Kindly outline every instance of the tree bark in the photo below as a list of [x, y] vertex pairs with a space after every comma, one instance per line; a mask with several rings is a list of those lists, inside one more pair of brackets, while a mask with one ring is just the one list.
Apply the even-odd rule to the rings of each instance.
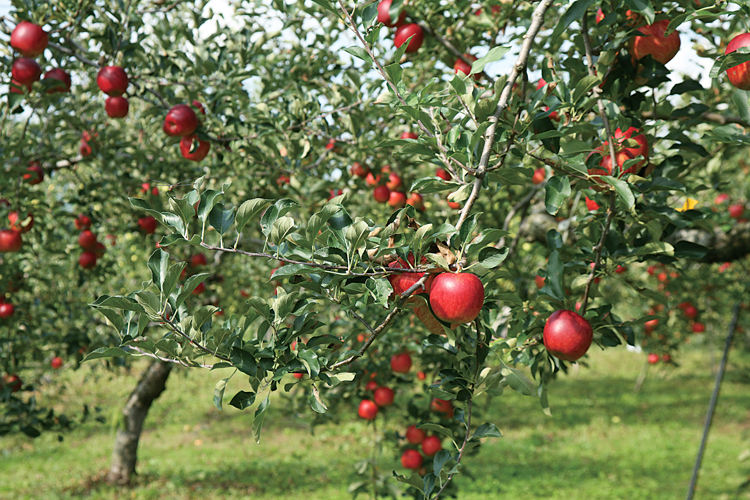
[[154, 400], [160, 396], [166, 387], [166, 382], [173, 364], [154, 360], [146, 369], [133, 392], [132, 392], [122, 413], [122, 420], [117, 431], [110, 469], [107, 475], [107, 482], [111, 484], [128, 484], [134, 475], [137, 458], [137, 449], [145, 418]]

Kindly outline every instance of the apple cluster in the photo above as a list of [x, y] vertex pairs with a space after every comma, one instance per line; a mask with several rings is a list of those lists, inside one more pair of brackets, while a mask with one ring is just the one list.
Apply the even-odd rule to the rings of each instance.
[[105, 66], [99, 70], [96, 81], [99, 88], [102, 92], [109, 96], [105, 102], [105, 110], [108, 116], [112, 118], [123, 118], [127, 116], [129, 109], [129, 101], [122, 95], [126, 92], [129, 85], [129, 80], [126, 72], [121, 66]]
[[[192, 107], [184, 104], [179, 104], [171, 108], [166, 115], [163, 125], [163, 130], [168, 136], [181, 137], [180, 144], [180, 151], [182, 156], [186, 159], [197, 162], [201, 161], [208, 155], [210, 148], [210, 142], [204, 140], [198, 137], [196, 131], [200, 124], [198, 117]], [[205, 110], [201, 103], [197, 101], [193, 101], [192, 106], [205, 115]]]
[[106, 251], [105, 245], [97, 240], [97, 235], [90, 230], [92, 223], [91, 218], [81, 213], [74, 222], [76, 228], [80, 231], [78, 242], [83, 251], [79, 258], [79, 264], [82, 269], [92, 269], [97, 265], [97, 260], [103, 256]]
[[[14, 59], [11, 70], [12, 76], [10, 87], [10, 93], [24, 94], [24, 91], [31, 92], [33, 83], [39, 81], [42, 75], [42, 69], [35, 59], [43, 53], [48, 45], [49, 37], [42, 27], [29, 21], [22, 21], [16, 25], [11, 34], [10, 44], [22, 57]], [[69, 92], [71, 88], [71, 76], [61, 68], [52, 68], [43, 75], [47, 93]]]

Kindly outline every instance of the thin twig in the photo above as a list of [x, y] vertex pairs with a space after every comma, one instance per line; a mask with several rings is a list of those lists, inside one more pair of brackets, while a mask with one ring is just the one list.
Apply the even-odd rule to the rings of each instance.
[[608, 236], [612, 221], [615, 214], [615, 206], [616, 196], [614, 191], [611, 191], [609, 199], [609, 204], [607, 216], [600, 240], [595, 248], [595, 254], [594, 263], [586, 283], [584, 294], [580, 311], [581, 316], [585, 315], [591, 287], [594, 281], [596, 272], [599, 267], [601, 256], [607, 236]]

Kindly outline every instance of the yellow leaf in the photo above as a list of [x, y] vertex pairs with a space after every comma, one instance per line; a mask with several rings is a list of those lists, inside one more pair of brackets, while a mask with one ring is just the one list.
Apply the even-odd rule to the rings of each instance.
[[677, 211], [678, 211], [684, 212], [685, 211], [694, 209], [697, 205], [699, 201], [691, 198], [687, 198], [687, 199], [681, 208], [678, 208]]

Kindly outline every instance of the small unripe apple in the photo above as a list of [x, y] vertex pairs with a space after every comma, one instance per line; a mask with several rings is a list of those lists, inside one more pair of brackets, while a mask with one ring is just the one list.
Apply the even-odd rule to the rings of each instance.
[[13, 252], [17, 252], [21, 250], [23, 242], [21, 233], [10, 229], [0, 230], [0, 253]]
[[[454, 64], [454, 72], [460, 76], [467, 76], [471, 73], [472, 65], [471, 65], [458, 58]], [[470, 54], [463, 54], [465, 58], [471, 61], [475, 61], [478, 59], [476, 57]], [[477, 80], [481, 78], [481, 73], [478, 73], [473, 76]]]
[[421, 468], [423, 461], [421, 454], [416, 450], [410, 449], [406, 449], [403, 453], [401, 457], [401, 464], [404, 468], [417, 471]]
[[647, 359], [649, 364], [654, 364], [658, 363], [660, 358], [658, 354], [652, 353], [650, 354], [649, 354]]
[[635, 36], [630, 43], [630, 52], [635, 61], [650, 55], [657, 61], [663, 64], [667, 64], [676, 54], [680, 48], [680, 37], [677, 31], [672, 32], [669, 36], [665, 36], [666, 31], [669, 24], [669, 19], [664, 19], [653, 24], [640, 27], [636, 29], [645, 36]]
[[190, 135], [182, 138], [180, 142], [180, 152], [184, 158], [193, 161], [198, 162], [204, 159], [210, 151], [210, 142], [199, 139], [196, 135]]
[[389, 195], [388, 205], [392, 207], [398, 209], [406, 207], [406, 196], [404, 193], [397, 191], [391, 191]]
[[84, 269], [91, 269], [96, 266], [97, 259], [96, 254], [92, 251], [85, 251], [80, 255], [79, 260], [79, 265]]
[[77, 230], [85, 230], [90, 228], [92, 223], [91, 219], [87, 215], [81, 214], [75, 219], [74, 224]]
[[389, 201], [391, 193], [388, 187], [384, 185], [375, 187], [373, 191], [373, 198], [379, 203], [385, 203]]
[[396, 48], [400, 48], [410, 37], [412, 37], [406, 49], [406, 53], [416, 53], [422, 45], [424, 38], [424, 34], [422, 28], [418, 25], [414, 23], [406, 24], [399, 27], [396, 31], [394, 39], [394, 44]]
[[163, 125], [163, 131], [170, 136], [188, 136], [194, 133], [199, 124], [197, 116], [191, 107], [183, 104], [179, 104], [171, 108], [166, 115]]
[[379, 387], [374, 390], [373, 398], [375, 403], [378, 407], [384, 407], [393, 404], [395, 394], [393, 390], [387, 387]]
[[70, 92], [72, 83], [70, 75], [67, 72], [60, 68], [54, 68], [45, 73], [43, 80], [56, 80], [60, 82], [52, 85], [47, 89], [46, 93]]
[[[727, 76], [731, 83], [737, 88], [743, 90], [750, 90], [750, 62], [745, 62], [727, 69]], [[734, 37], [728, 44], [725, 51], [725, 54], [729, 54], [736, 51], [742, 47], [750, 46], [750, 33], [745, 33]]]
[[105, 102], [105, 110], [108, 116], [112, 118], [122, 118], [128, 115], [129, 107], [129, 103], [127, 99], [123, 97], [119, 96], [114, 96], [112, 97], [108, 97]]
[[392, 356], [390, 362], [391, 368], [393, 372], [398, 373], [408, 373], [412, 365], [412, 361], [409, 353], [402, 353]]
[[400, 139], [407, 140], [416, 140], [418, 139], [418, 135], [414, 133], [409, 131], [405, 131], [400, 135]]
[[365, 399], [361, 401], [358, 410], [358, 415], [362, 418], [368, 420], [373, 420], [376, 418], [378, 411], [378, 407], [373, 401]]
[[433, 412], [445, 414], [447, 418], [452, 418], [454, 414], [454, 409], [452, 403], [449, 401], [437, 398], [434, 398], [431, 403], [431, 409]]
[[435, 278], [432, 284], [430, 292], [430, 305], [437, 318], [449, 323], [468, 323], [473, 321], [480, 313], [484, 303], [485, 291], [480, 279], [476, 275], [469, 273], [442, 273]]
[[9, 303], [3, 302], [1, 303], [0, 304], [0, 318], [4, 319], [9, 317], [13, 315], [14, 313], [14, 306]]
[[442, 449], [442, 443], [440, 438], [436, 436], [429, 436], [424, 438], [422, 442], [422, 449], [423, 453], [427, 456], [432, 456]]
[[745, 208], [743, 204], [734, 204], [729, 206], [728, 210], [730, 217], [736, 219], [740, 219], [744, 213]]
[[396, 21], [394, 23], [390, 16], [389, 10], [392, 4], [392, 0], [381, 0], [378, 5], [377, 10], [378, 12], [377, 21], [383, 24], [388, 27], [396, 27], [400, 26], [404, 23], [406, 16], [406, 11], [402, 9], [399, 13]]
[[588, 321], [575, 312], [567, 310], [557, 310], [547, 320], [543, 332], [543, 340], [547, 351], [560, 359], [567, 361], [576, 361], [586, 354], [592, 342], [593, 336], [593, 331]]
[[127, 74], [123, 68], [118, 66], [107, 66], [100, 69], [97, 75], [97, 84], [102, 92], [110, 96], [119, 96], [126, 92], [129, 82]]
[[35, 24], [27, 21], [23, 21], [18, 23], [11, 34], [10, 41], [10, 45], [25, 57], [36, 57], [42, 54], [48, 45], [48, 35], [41, 26]]
[[139, 219], [138, 224], [145, 233], [149, 234], [153, 234], [157, 227], [157, 222], [155, 218], [151, 216], [147, 216]]
[[407, 441], [411, 444], [421, 444], [426, 437], [426, 433], [421, 429], [417, 429], [415, 425], [412, 425], [407, 428], [405, 436]]
[[38, 81], [42, 75], [42, 70], [38, 63], [34, 60], [29, 58], [21, 58], [14, 61], [12, 67], [12, 78], [20, 84], [29, 87], [34, 82]]
[[42, 182], [44, 178], [44, 171], [40, 165], [36, 163], [32, 163], [26, 170], [31, 173], [23, 174], [22, 178], [31, 185], [36, 185]]
[[26, 214], [22, 217], [18, 212], [14, 211], [8, 214], [8, 219], [10, 223], [10, 229], [23, 233], [30, 231], [33, 227], [34, 223], [34, 218], [32, 214]]
[[446, 181], [451, 181], [452, 177], [450, 173], [449, 173], [445, 170], [441, 168], [440, 168], [436, 170], [436, 176]]
[[54, 369], [58, 369], [62, 367], [64, 363], [63, 362], [62, 358], [58, 357], [54, 357], [50, 362], [50, 366]]
[[92, 250], [95, 246], [97, 241], [97, 237], [92, 231], [88, 230], [83, 230], [79, 236], [78, 242], [81, 247], [86, 250]]

